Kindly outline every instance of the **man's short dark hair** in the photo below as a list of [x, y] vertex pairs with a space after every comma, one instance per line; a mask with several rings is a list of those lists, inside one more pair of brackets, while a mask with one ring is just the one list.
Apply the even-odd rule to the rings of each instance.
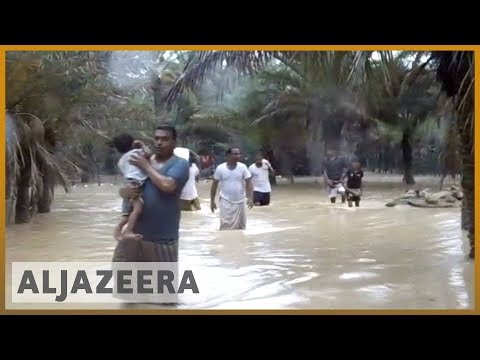
[[133, 143], [135, 139], [132, 135], [127, 133], [124, 133], [117, 136], [112, 139], [111, 144], [116, 150], [123, 154], [131, 150], [132, 150]]
[[240, 148], [238, 147], [230, 147], [230, 148], [226, 150], [226, 155], [228, 156], [229, 154], [230, 156], [233, 150], [234, 149], [238, 149], [240, 152]]
[[159, 130], [168, 131], [171, 133], [173, 140], [176, 140], [177, 138], [177, 133], [176, 128], [172, 125], [164, 123], [158, 125], [155, 130]]

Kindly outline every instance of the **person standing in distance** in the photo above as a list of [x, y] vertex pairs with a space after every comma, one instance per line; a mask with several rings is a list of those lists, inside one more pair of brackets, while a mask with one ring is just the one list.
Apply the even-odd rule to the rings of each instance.
[[269, 175], [275, 173], [269, 161], [263, 158], [262, 154], [256, 154], [255, 162], [249, 166], [249, 170], [252, 175], [253, 191], [253, 201], [256, 206], [265, 206], [270, 204], [271, 185], [269, 179]]
[[201, 210], [200, 200], [198, 196], [198, 192], [196, 186], [196, 179], [199, 175], [200, 172], [196, 164], [196, 158], [190, 150], [189, 155], [189, 164], [190, 166], [189, 171], [190, 175], [188, 180], [182, 191], [180, 198], [181, 208], [182, 211], [192, 211]]

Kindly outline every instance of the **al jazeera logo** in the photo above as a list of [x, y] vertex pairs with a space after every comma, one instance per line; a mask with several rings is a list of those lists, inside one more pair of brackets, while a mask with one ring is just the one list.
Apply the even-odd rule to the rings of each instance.
[[87, 303], [138, 302], [161, 303], [177, 302], [180, 296], [185, 294], [194, 295], [199, 294], [199, 288], [192, 269], [179, 271], [177, 262], [175, 262], [79, 262], [12, 262], [12, 303]]

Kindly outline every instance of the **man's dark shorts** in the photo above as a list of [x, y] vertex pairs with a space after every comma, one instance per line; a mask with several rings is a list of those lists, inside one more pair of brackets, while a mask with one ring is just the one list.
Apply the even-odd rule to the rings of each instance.
[[269, 205], [270, 203], [270, 192], [265, 192], [267, 193], [255, 191], [253, 193], [253, 201], [255, 204], [260, 203], [261, 206]]

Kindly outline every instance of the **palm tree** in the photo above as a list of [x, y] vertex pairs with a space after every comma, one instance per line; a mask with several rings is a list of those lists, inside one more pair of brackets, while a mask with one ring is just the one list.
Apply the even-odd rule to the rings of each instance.
[[402, 133], [401, 145], [404, 165], [404, 182], [408, 185], [415, 184], [413, 173], [413, 149], [412, 138], [417, 128], [433, 114], [437, 107], [438, 91], [434, 85], [434, 73], [426, 67], [431, 62], [432, 56], [419, 65], [422, 53], [417, 54], [415, 60], [411, 65], [406, 62], [405, 55], [393, 56], [392, 52], [381, 53], [381, 61], [376, 63], [374, 69], [376, 73], [372, 72], [370, 76], [370, 80], [367, 86], [368, 106], [368, 113], [382, 122], [395, 125], [401, 129]]
[[[355, 85], [349, 71], [355, 63], [355, 57], [349, 52], [317, 52], [295, 53], [275, 52], [267, 53], [243, 52], [235, 54], [213, 52], [212, 54], [201, 53], [197, 55], [199, 61], [193, 65], [194, 56], [189, 63], [198, 78], [204, 79], [209, 75], [208, 68], [221, 72], [229, 68], [229, 63], [240, 66], [240, 75], [255, 74], [254, 82], [247, 85], [243, 100], [242, 110], [258, 135], [263, 134], [261, 141], [265, 149], [277, 148], [275, 152], [285, 158], [280, 163], [284, 173], [290, 174], [294, 162], [292, 157], [301, 156], [306, 149], [309, 153], [310, 165], [314, 172], [319, 172], [325, 147], [341, 147], [339, 139], [343, 137], [347, 146], [354, 145], [352, 129], [364, 119], [363, 112], [354, 94], [349, 91], [347, 84]], [[173, 87], [179, 87], [181, 93], [185, 88], [182, 82], [188, 83], [192, 75], [186, 70]], [[224, 62], [226, 66], [220, 66], [214, 61]], [[272, 141], [278, 144], [281, 148], [274, 145]]]
[[[128, 120], [140, 120], [138, 124], [147, 119], [152, 111], [144, 102], [137, 106], [132, 106], [133, 95], [128, 92], [129, 87], [123, 88], [125, 84], [112, 82], [112, 76], [116, 72], [111, 70], [112, 52], [68, 51], [64, 52], [8, 52], [6, 58], [6, 103], [10, 135], [10, 145], [17, 143], [19, 146], [9, 146], [9, 169], [17, 169], [6, 173], [12, 176], [8, 183], [8, 194], [16, 203], [16, 223], [28, 222], [33, 212], [49, 212], [53, 196], [53, 188], [56, 182], [62, 183], [67, 191], [66, 171], [71, 174], [95, 172], [99, 154], [97, 149], [105, 149], [105, 142], [114, 131], [124, 128]], [[73, 162], [84, 163], [83, 169], [78, 168]], [[85, 151], [89, 145], [95, 151]], [[117, 119], [127, 119], [123, 123]]]
[[457, 121], [457, 129], [460, 139], [460, 155], [462, 163], [462, 179], [461, 184], [464, 192], [464, 196], [462, 204], [462, 219], [463, 225], [468, 231], [470, 243], [470, 257], [474, 259], [475, 253], [474, 228], [474, 155], [473, 151], [474, 145], [474, 119], [473, 115], [474, 109], [474, 55], [473, 51], [459, 51], [451, 52], [443, 51], [433, 53], [434, 58], [438, 61], [437, 74], [438, 78], [442, 85], [442, 89], [448, 97], [453, 100]]
[[[465, 195], [463, 201], [462, 211], [465, 215], [470, 239], [470, 257], [474, 258], [473, 181], [473, 84], [474, 79], [473, 62], [473, 52], [431, 52], [431, 59], [435, 61], [435, 69], [437, 77], [442, 85], [442, 91], [446, 91], [447, 97], [454, 97], [455, 109], [458, 116], [457, 127], [461, 141], [462, 167], [462, 185]], [[328, 58], [327, 52], [300, 52], [254, 51], [241, 52], [227, 51], [223, 52], [215, 51], [207, 51], [198, 53], [191, 57], [184, 70], [183, 74], [178, 78], [166, 98], [167, 103], [172, 102], [178, 95], [204, 78], [207, 73], [218, 68], [237, 68], [239, 76], [252, 75], [263, 69], [274, 60], [278, 63], [282, 63], [293, 71], [298, 73], [302, 67], [316, 67], [315, 75], [321, 77], [324, 60]], [[385, 89], [393, 95], [399, 95], [415, 87], [417, 80], [424, 74], [430, 59], [421, 64], [422, 53], [417, 54], [411, 70], [399, 84], [397, 79], [391, 76], [390, 65], [391, 52], [381, 52], [381, 59], [378, 63], [384, 74]], [[371, 52], [352, 52], [348, 55], [351, 60], [351, 65], [347, 67], [345, 71], [329, 74], [338, 79], [337, 74], [346, 74], [343, 86], [356, 91], [372, 77]], [[407, 127], [404, 144], [406, 158], [408, 162], [408, 140], [411, 129]], [[341, 68], [343, 63], [337, 59], [346, 57], [346, 55], [332, 57], [338, 60], [333, 62], [337, 68]]]

